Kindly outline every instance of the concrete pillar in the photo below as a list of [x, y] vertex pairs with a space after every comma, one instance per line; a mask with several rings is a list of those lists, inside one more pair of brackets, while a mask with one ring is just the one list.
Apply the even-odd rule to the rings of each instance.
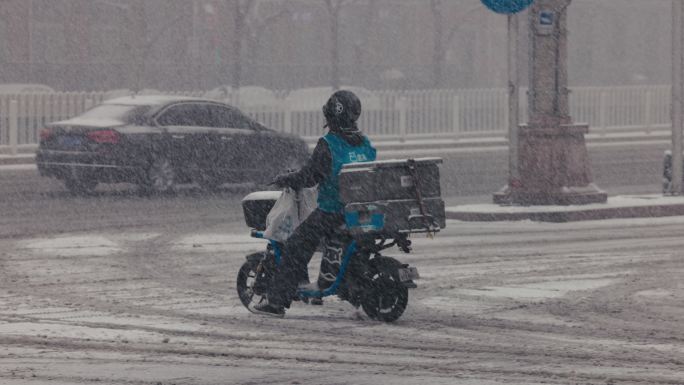
[[494, 203], [530, 205], [571, 204], [584, 204], [607, 201], [607, 194], [593, 185], [584, 136], [588, 131], [588, 124], [575, 124], [569, 115], [567, 79], [567, 45], [566, 12], [571, 0], [537, 0], [529, 10], [529, 64], [528, 123], [520, 126], [518, 131], [519, 151], [519, 183], [508, 186], [503, 190], [494, 194]]

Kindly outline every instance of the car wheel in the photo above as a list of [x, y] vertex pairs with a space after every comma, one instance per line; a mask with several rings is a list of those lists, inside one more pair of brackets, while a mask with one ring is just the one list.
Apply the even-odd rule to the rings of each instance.
[[67, 189], [74, 195], [84, 195], [92, 193], [96, 187], [98, 183], [97, 181], [88, 179], [84, 180], [78, 178], [70, 177], [64, 180], [64, 182]]
[[148, 193], [165, 193], [173, 191], [176, 183], [176, 172], [170, 160], [163, 156], [155, 156], [149, 165], [147, 172], [147, 178], [142, 186], [144, 191]]

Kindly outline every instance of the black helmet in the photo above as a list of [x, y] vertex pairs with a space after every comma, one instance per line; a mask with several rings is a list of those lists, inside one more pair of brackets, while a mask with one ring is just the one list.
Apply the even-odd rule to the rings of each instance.
[[361, 103], [359, 99], [353, 92], [345, 90], [338, 90], [331, 96], [323, 107], [323, 111], [326, 121], [326, 126], [334, 130], [347, 131], [358, 131], [356, 123], [361, 113]]

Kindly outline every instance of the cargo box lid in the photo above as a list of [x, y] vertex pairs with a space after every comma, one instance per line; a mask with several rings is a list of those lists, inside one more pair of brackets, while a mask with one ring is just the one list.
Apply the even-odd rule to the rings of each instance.
[[[384, 160], [369, 162], [365, 162], [351, 163], [343, 165], [343, 170], [353, 169], [372, 168], [378, 168], [405, 167], [409, 159], [388, 159]], [[426, 157], [422, 158], [417, 158], [413, 159], [417, 165], [438, 164], [443, 163], [443, 159], [438, 157]]]

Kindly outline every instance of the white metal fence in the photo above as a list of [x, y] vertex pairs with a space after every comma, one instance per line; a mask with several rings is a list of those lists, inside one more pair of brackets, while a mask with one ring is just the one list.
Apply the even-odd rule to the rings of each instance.
[[[500, 136], [507, 133], [507, 89], [460, 89], [456, 90], [385, 91], [371, 91], [361, 96], [364, 108], [359, 124], [366, 133], [376, 138], [389, 138], [405, 139], [437, 137]], [[591, 132], [602, 133], [619, 130], [642, 130], [647, 132], [654, 129], [670, 127], [670, 85], [650, 86], [586, 87], [572, 88], [570, 96], [570, 108], [573, 121], [589, 123]], [[14, 153], [23, 145], [32, 145], [38, 142], [39, 132], [46, 123], [72, 117], [101, 102], [107, 95], [102, 92], [73, 92], [69, 93], [13, 95], [0, 95], [0, 147]], [[324, 123], [320, 107], [326, 100], [312, 100], [305, 103], [295, 103], [284, 93], [274, 93], [275, 97], [262, 105], [250, 105], [238, 103], [242, 110], [268, 127], [306, 137], [316, 137], [321, 134]], [[527, 121], [526, 89], [521, 89], [521, 122]], [[224, 98], [227, 102], [236, 101], [234, 95], [229, 94]], [[177, 92], [181, 94], [197, 96], [203, 92]]]

